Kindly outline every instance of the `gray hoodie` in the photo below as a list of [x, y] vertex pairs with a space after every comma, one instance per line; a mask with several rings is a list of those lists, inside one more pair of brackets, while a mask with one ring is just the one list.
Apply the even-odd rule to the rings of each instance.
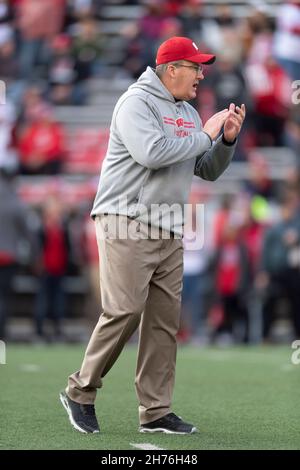
[[182, 236], [184, 220], [184, 206], [188, 201], [193, 175], [212, 181], [218, 178], [228, 166], [233, 156], [235, 145], [227, 146], [222, 141], [222, 136], [212, 143], [210, 138], [202, 129], [202, 123], [196, 110], [185, 101], [176, 101], [152, 69], [148, 67], [138, 80], [118, 100], [113, 113], [107, 154], [103, 163], [98, 189], [91, 215], [95, 216], [104, 213], [125, 215]]

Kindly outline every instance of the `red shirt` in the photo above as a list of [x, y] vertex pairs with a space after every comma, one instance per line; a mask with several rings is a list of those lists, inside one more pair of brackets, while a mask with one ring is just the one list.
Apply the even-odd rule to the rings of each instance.
[[0, 250], [0, 266], [6, 266], [12, 264], [16, 261], [16, 258], [11, 255], [7, 254], [8, 253], [2, 252]]
[[41, 123], [34, 123], [28, 128], [20, 139], [19, 146], [21, 157], [21, 162], [24, 164], [29, 164], [35, 162], [38, 155], [38, 162], [42, 164], [54, 160], [61, 159], [63, 152], [63, 140], [61, 127], [57, 123], [52, 123], [48, 125]]
[[225, 242], [222, 246], [220, 256], [217, 273], [217, 288], [219, 293], [223, 295], [232, 295], [236, 293], [239, 287], [241, 274], [240, 269], [240, 250], [239, 245], [235, 242]]
[[65, 244], [65, 239], [63, 229], [58, 225], [54, 225], [50, 226], [45, 226], [45, 243], [43, 255], [44, 265], [45, 271], [50, 274], [55, 275], [62, 275], [66, 272], [67, 258], [67, 248]]

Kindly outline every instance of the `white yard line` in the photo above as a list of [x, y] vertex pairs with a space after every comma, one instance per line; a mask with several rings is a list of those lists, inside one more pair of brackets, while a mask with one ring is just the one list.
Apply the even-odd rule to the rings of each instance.
[[280, 369], [285, 372], [290, 372], [294, 370], [295, 370], [295, 365], [291, 364], [288, 364], [286, 363], [281, 365]]
[[142, 443], [136, 444], [134, 443], [130, 443], [131, 446], [137, 448], [137, 449], [146, 450], [166, 450], [164, 449], [159, 447], [151, 444], [149, 443]]
[[39, 365], [35, 364], [20, 364], [20, 369], [24, 372], [34, 373], [39, 372], [41, 371], [41, 367]]

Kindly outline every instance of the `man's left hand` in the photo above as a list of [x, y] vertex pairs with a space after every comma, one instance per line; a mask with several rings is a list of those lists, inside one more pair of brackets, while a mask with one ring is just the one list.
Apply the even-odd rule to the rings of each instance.
[[227, 142], [233, 142], [237, 137], [241, 129], [246, 113], [245, 105], [243, 103], [241, 107], [233, 105], [235, 103], [231, 103], [229, 109], [230, 113], [226, 120], [224, 124], [224, 137]]

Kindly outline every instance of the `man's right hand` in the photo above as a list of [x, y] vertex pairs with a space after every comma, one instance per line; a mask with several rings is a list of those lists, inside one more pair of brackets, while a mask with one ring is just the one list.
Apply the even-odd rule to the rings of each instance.
[[203, 131], [209, 135], [211, 139], [211, 140], [215, 140], [218, 136], [226, 120], [230, 113], [229, 109], [225, 109], [215, 114], [209, 119], [208, 120], [203, 128]]

